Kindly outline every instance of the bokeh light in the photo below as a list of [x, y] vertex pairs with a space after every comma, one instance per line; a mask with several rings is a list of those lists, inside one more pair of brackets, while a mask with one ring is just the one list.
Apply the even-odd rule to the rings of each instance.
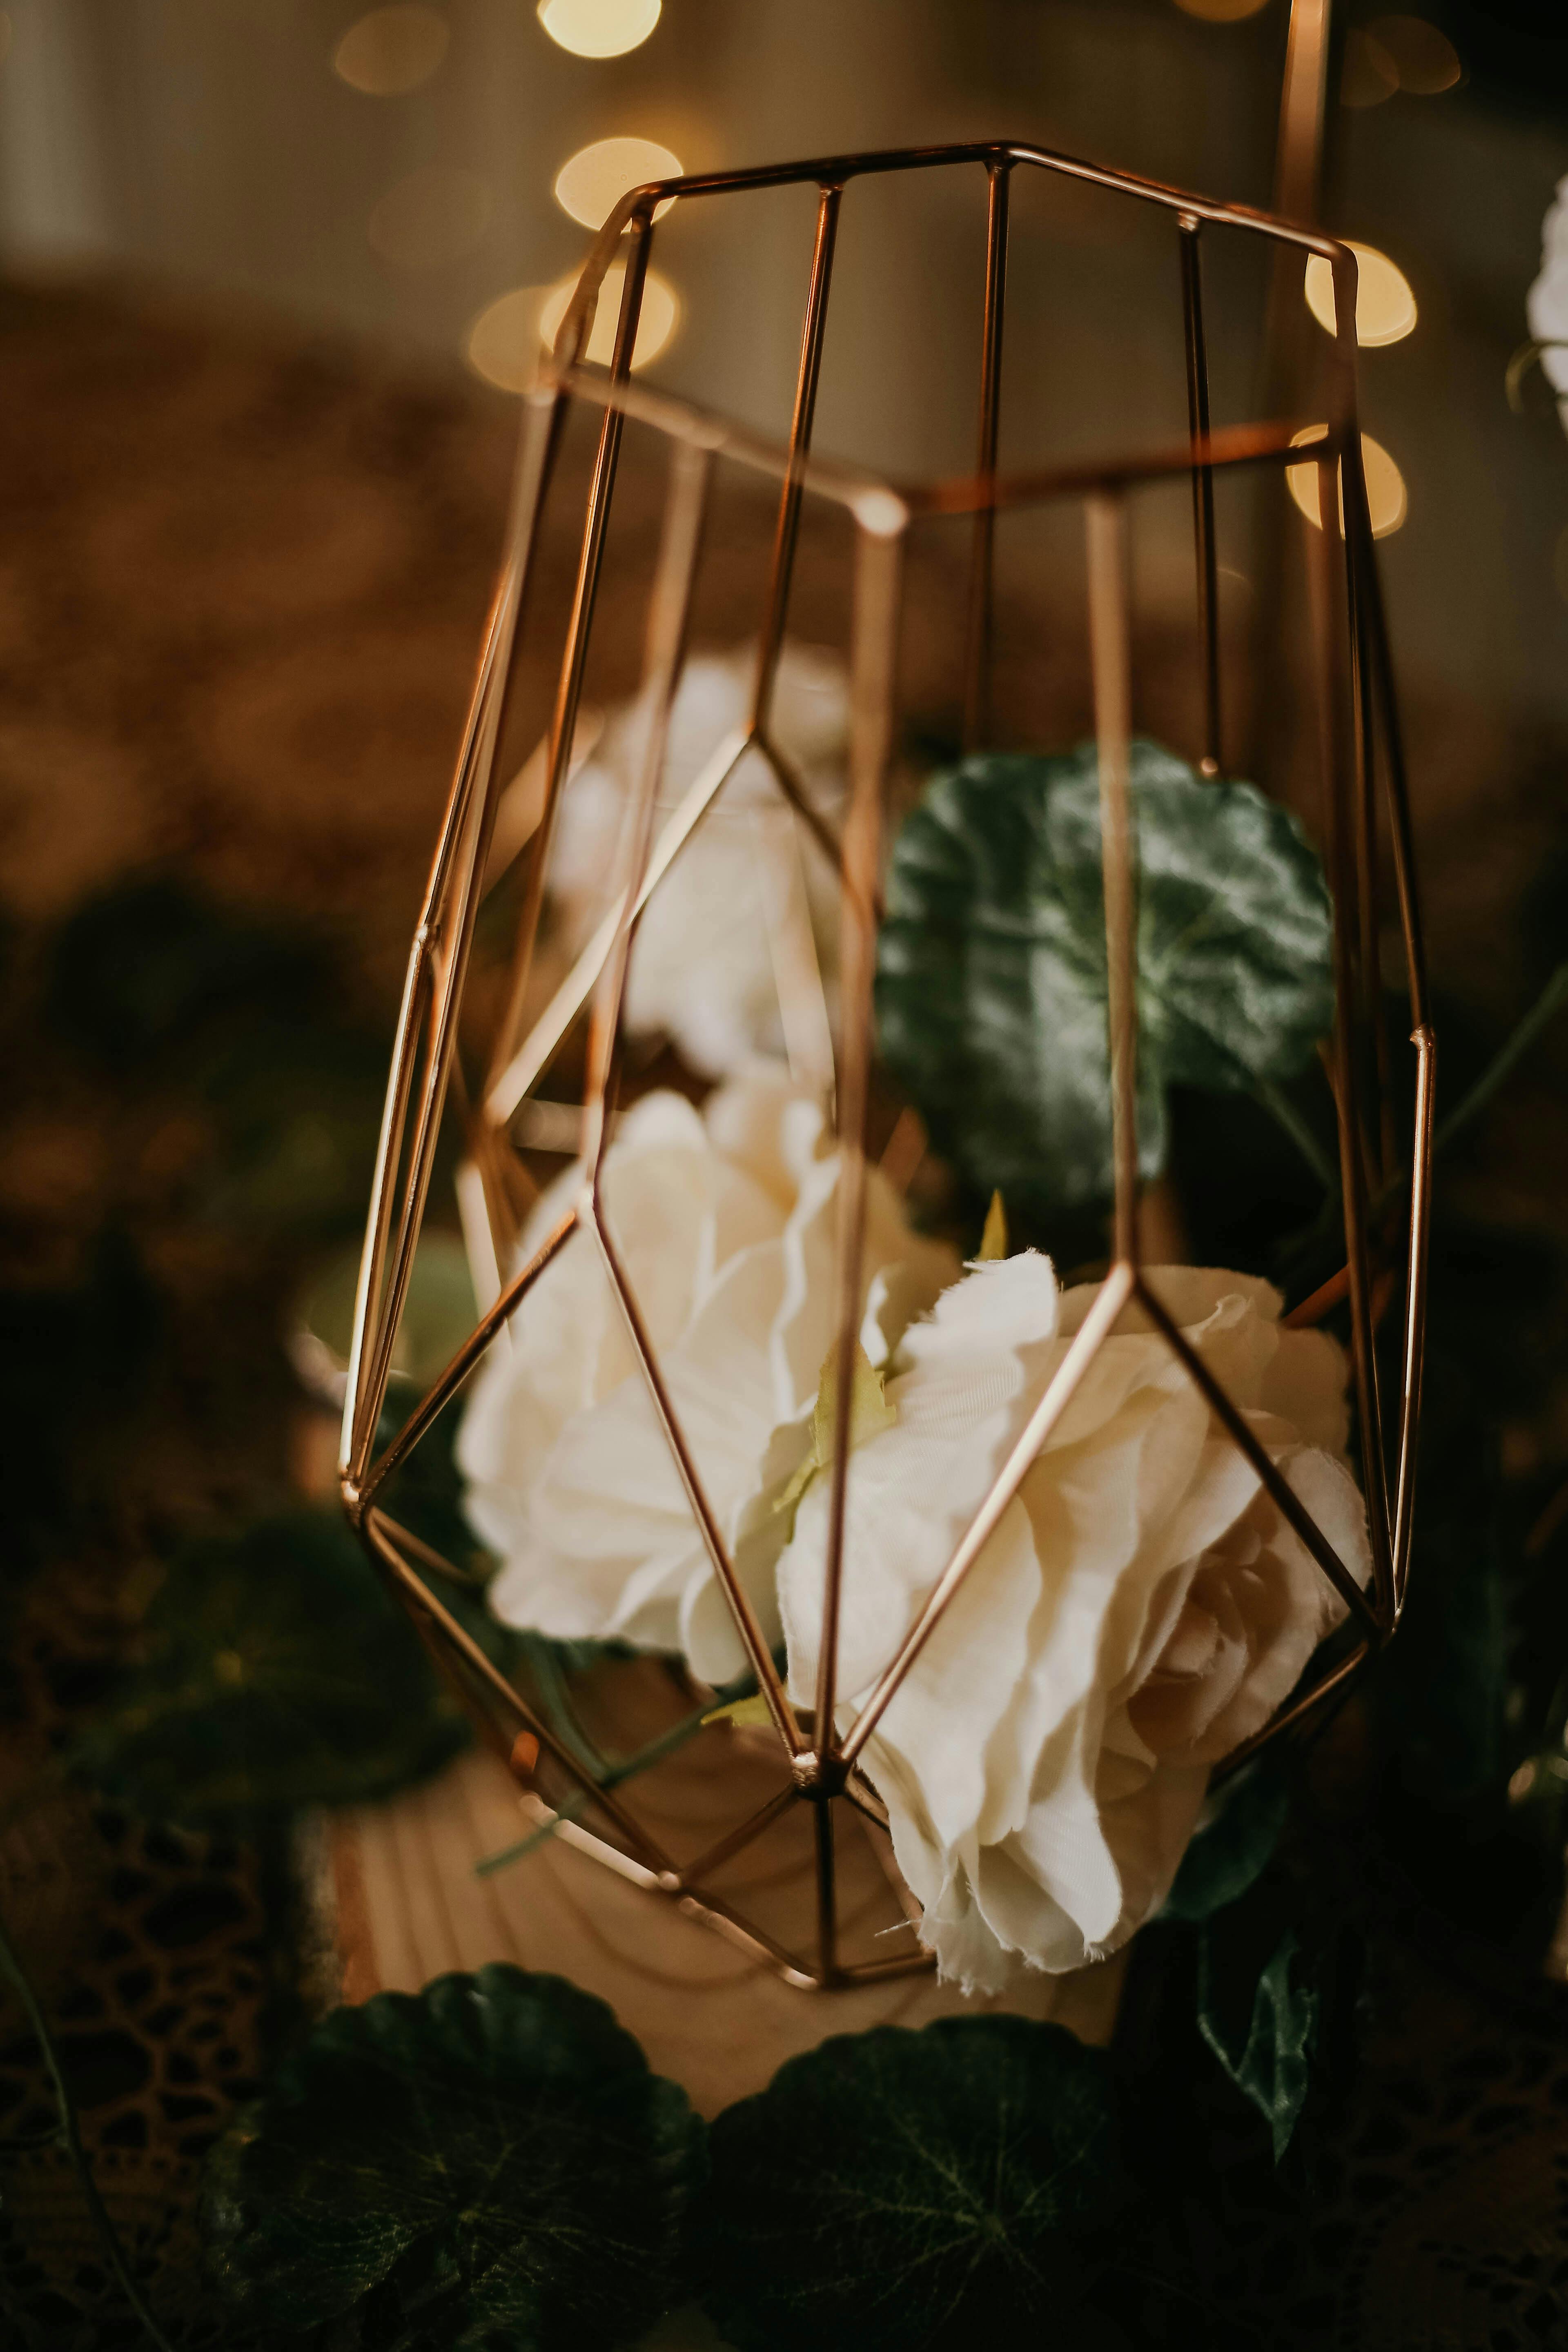
[[536, 286], [511, 289], [490, 303], [473, 322], [466, 341], [466, 355], [470, 368], [485, 381], [506, 392], [522, 393], [536, 380], [541, 343], [539, 326], [541, 306], [550, 289]]
[[[1417, 308], [1414, 293], [1402, 270], [1377, 248], [1353, 240], [1346, 240], [1359, 265], [1355, 320], [1357, 342], [1365, 348], [1387, 345], [1407, 337], [1417, 322]], [[1336, 310], [1331, 263], [1323, 257], [1312, 255], [1305, 264], [1304, 292], [1309, 308], [1324, 330], [1331, 334], [1336, 331]]]
[[375, 253], [397, 266], [416, 270], [437, 268], [472, 250], [481, 240], [491, 215], [493, 199], [487, 185], [468, 171], [433, 166], [411, 173], [390, 188], [373, 208], [366, 234]]
[[1341, 90], [1342, 102], [1352, 109], [1367, 109], [1391, 98], [1399, 88], [1398, 68], [1386, 49], [1368, 32], [1352, 28], [1347, 35], [1344, 50]]
[[1366, 28], [1370, 39], [1384, 53], [1397, 72], [1399, 88], [1409, 95], [1436, 96], [1458, 85], [1464, 69], [1452, 42], [1435, 26], [1414, 15], [1393, 14], [1375, 17]]
[[[520, 394], [537, 380], [542, 352], [552, 346], [577, 283], [575, 275], [551, 287], [529, 287], [510, 290], [489, 304], [472, 324], [466, 343], [466, 358], [474, 372], [499, 389]], [[658, 272], [647, 272], [633, 365], [643, 368], [666, 347], [679, 322], [679, 303], [673, 289]], [[592, 362], [609, 364], [625, 278], [624, 264], [616, 263], [606, 271], [586, 354]]]
[[[1361, 446], [1369, 513], [1373, 538], [1384, 538], [1397, 530], [1405, 520], [1408, 503], [1405, 480], [1393, 457], [1369, 435], [1362, 434]], [[1287, 478], [1292, 498], [1310, 522], [1321, 527], [1319, 468], [1315, 463], [1288, 467]], [[1327, 429], [1321, 424], [1304, 428], [1292, 436], [1292, 446], [1300, 446], [1321, 437]], [[1343, 516], [1342, 494], [1340, 521], [1342, 536]]]
[[656, 28], [661, 11], [661, 0], [539, 0], [538, 17], [546, 33], [562, 47], [585, 58], [605, 58], [623, 54], [641, 45]]
[[1190, 16], [1213, 22], [1234, 22], [1257, 15], [1268, 4], [1268, 0], [1176, 0], [1176, 5]]
[[[576, 152], [561, 168], [554, 184], [554, 199], [572, 219], [591, 229], [600, 228], [620, 197], [633, 186], [678, 175], [684, 169], [678, 155], [654, 142], [636, 137], [614, 137], [598, 141]], [[656, 209], [653, 218], [660, 218], [675, 200], [668, 199]]]
[[416, 0], [398, 0], [398, 4], [375, 8], [353, 23], [340, 39], [332, 58], [332, 68], [343, 81], [367, 96], [396, 96], [416, 89], [436, 72], [448, 47], [449, 28], [446, 18], [431, 6], [416, 4]]
[[[679, 320], [679, 302], [672, 287], [658, 272], [650, 269], [647, 275], [633, 360], [634, 368], [644, 368], [666, 348]], [[625, 264], [614, 263], [605, 272], [584, 357], [595, 363], [607, 366], [611, 361], [625, 279]], [[543, 344], [552, 347], [578, 282], [575, 276], [561, 281], [547, 293], [539, 314], [539, 338]]]

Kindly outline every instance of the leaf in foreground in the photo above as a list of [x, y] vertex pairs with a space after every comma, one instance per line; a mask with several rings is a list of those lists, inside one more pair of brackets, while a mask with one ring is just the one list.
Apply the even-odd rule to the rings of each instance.
[[1094, 2273], [1085, 2234], [1103, 2222], [1121, 2194], [1109, 2063], [1061, 2028], [999, 2015], [942, 2020], [918, 2032], [889, 2027], [833, 2039], [782, 2067], [766, 2092], [727, 2109], [711, 2127], [712, 2178], [701, 2214], [707, 2307], [722, 2334], [745, 2352], [810, 2344], [814, 2352], [919, 2352], [922, 2347], [1014, 2342], [1009, 2330], [1059, 2318], [1080, 2300]]
[[1321, 1996], [1309, 1971], [1295, 1927], [1280, 1925], [1273, 1906], [1265, 1899], [1226, 1914], [1205, 1927], [1199, 1948], [1198, 2023], [1203, 2038], [1228, 2074], [1269, 2125], [1276, 2162], [1283, 2156], [1294, 2134], [1310, 2087]]
[[140, 1660], [122, 1675], [103, 1717], [78, 1744], [73, 1761], [82, 1776], [146, 1817], [193, 1826], [302, 1806], [374, 1801], [436, 1770], [467, 1742], [466, 1720], [441, 1688], [409, 1622], [337, 1513], [302, 1509], [258, 1522], [236, 1538], [196, 1543], [171, 1562], [142, 1623]]
[[[924, 1116], [934, 1142], [978, 1187], [1037, 1213], [1107, 1198], [1111, 1176], [1105, 941], [1097, 752], [1089, 745], [1058, 757], [981, 754], [936, 777], [895, 845], [879, 953], [877, 1000], [881, 1052]], [[1166, 1086], [1228, 1091], [1286, 1081], [1304, 1068], [1332, 1019], [1330, 902], [1318, 860], [1291, 816], [1247, 783], [1208, 782], [1152, 741], [1132, 744], [1130, 784], [1138, 838], [1139, 1132], [1142, 1172], [1158, 1174], [1166, 1159]]]
[[628, 2341], [655, 2320], [674, 2289], [683, 2208], [702, 2164], [702, 2130], [680, 2088], [651, 2074], [640, 2048], [605, 2004], [559, 1979], [498, 1965], [439, 1979], [416, 1997], [387, 1993], [329, 2015], [213, 2155], [203, 2213], [210, 2257], [238, 2317], [263, 2330], [298, 2331], [352, 2315], [352, 2332], [332, 2337], [382, 2352], [552, 2352], [556, 2346], [587, 2352]]

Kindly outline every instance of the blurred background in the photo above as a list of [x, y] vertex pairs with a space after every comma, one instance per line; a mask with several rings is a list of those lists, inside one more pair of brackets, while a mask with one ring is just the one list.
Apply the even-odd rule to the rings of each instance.
[[[329, 1498], [333, 1431], [289, 1344], [362, 1223], [397, 994], [500, 550], [520, 404], [600, 221], [636, 180], [838, 150], [1009, 135], [1259, 207], [1274, 202], [1288, 0], [9, 0], [0, 11], [0, 1394], [16, 1512], [0, 1595], [11, 1615], [0, 1780], [21, 1786], [106, 1702], [182, 1543]], [[1517, 0], [1426, 0], [1415, 14], [1355, 2], [1333, 8], [1319, 217], [1364, 255], [1362, 385], [1450, 1099], [1456, 1099], [1568, 955], [1568, 435], [1541, 370], [1521, 361], [1545, 214], [1568, 168], [1568, 44], [1560, 9]], [[57, 2008], [71, 2077], [115, 2211], [175, 2310], [195, 2164], [313, 1991], [290, 1841], [299, 1791], [247, 1799], [247, 1835], [176, 1836], [61, 1796], [0, 1843], [0, 1894]], [[1568, 1059], [1560, 1028], [1542, 1034], [1447, 1176], [1433, 1326], [1447, 1352], [1434, 1394], [1490, 1414], [1446, 1525], [1455, 1577], [1480, 1559], [1497, 1493], [1547, 1562], [1565, 1528]], [[1019, 178], [1013, 215], [1001, 463], [1179, 437], [1187, 424], [1173, 238], [1134, 205]], [[853, 188], [844, 214], [816, 446], [903, 478], [961, 472], [973, 464], [985, 207], [979, 172]], [[814, 205], [797, 192], [677, 214], [658, 230], [638, 369], [647, 380], [779, 435], [788, 424]], [[1309, 809], [1277, 543], [1256, 507], [1221, 504], [1228, 764]], [[1078, 551], [1046, 530], [1001, 533], [996, 730], [1000, 742], [1057, 749], [1088, 725]], [[1217, 236], [1207, 249], [1216, 424], [1310, 406], [1325, 324], [1304, 285]], [[90, 2231], [58, 2166], [6, 2158], [0, 2284], [37, 2344], [103, 2343]], [[1200, 746], [1185, 485], [1139, 520], [1138, 720], [1191, 756]], [[1458, 1622], [1497, 1669], [1473, 1707], [1438, 1639], [1406, 1653], [1453, 1702], [1428, 1745], [1464, 1788], [1501, 1785], [1510, 1638], [1484, 1594]], [[950, 566], [936, 545], [912, 573], [907, 764], [917, 771], [957, 740], [960, 701]], [[652, 452], [627, 436], [625, 571], [607, 576], [600, 702], [634, 685], [658, 480]], [[699, 634], [723, 646], [754, 620], [771, 528], [767, 501], [737, 501], [710, 570]], [[461, 1733], [433, 1715], [379, 1781], [379, 1732], [346, 1716], [309, 1792], [350, 1801], [441, 1760]], [[807, 532], [791, 627], [806, 643], [843, 644], [843, 549]], [[23, 2138], [47, 2112], [32, 2042], [14, 2017], [0, 2042], [0, 2125]], [[521, 765], [540, 729], [541, 670], [507, 755]], [[563, 508], [546, 579], [568, 580], [574, 517]], [[1242, 1140], [1242, 1184], [1291, 1182]], [[212, 2341], [195, 2290], [181, 2341]]]

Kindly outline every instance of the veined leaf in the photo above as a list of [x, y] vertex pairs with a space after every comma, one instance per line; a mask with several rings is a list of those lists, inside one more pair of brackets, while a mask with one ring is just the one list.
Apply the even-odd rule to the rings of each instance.
[[1320, 1991], [1306, 1965], [1294, 1926], [1286, 1926], [1272, 1941], [1272, 1929], [1259, 1936], [1275, 1907], [1267, 1903], [1226, 1915], [1205, 1927], [1199, 1948], [1198, 2023], [1202, 2036], [1225, 2070], [1270, 2126], [1276, 2162], [1286, 2153], [1306, 2099], [1321, 2007]]
[[[877, 1002], [882, 1055], [921, 1111], [936, 1144], [974, 1183], [1037, 1213], [1100, 1201], [1111, 1182], [1106, 963], [1097, 752], [1089, 744], [1061, 757], [981, 754], [937, 776], [903, 826], [894, 851], [879, 952]], [[1207, 782], [1158, 745], [1133, 743], [1130, 783], [1138, 839], [1138, 1128], [1142, 1172], [1156, 1175], [1166, 1160], [1165, 1087], [1173, 1082], [1220, 1091], [1277, 1084], [1301, 1070], [1333, 1017], [1330, 904], [1319, 862], [1291, 816], [1248, 784]]]
[[80, 1774], [147, 1817], [193, 1825], [308, 1805], [373, 1801], [435, 1770], [467, 1742], [466, 1720], [440, 1687], [407, 1620], [337, 1513], [302, 1509], [258, 1523], [235, 1538], [197, 1543], [171, 1562], [143, 1622], [141, 1659], [122, 1675], [102, 1718], [78, 1742], [72, 1760]]
[[1036, 2341], [1041, 2321], [1059, 2329], [1093, 2276], [1084, 2234], [1104, 2221], [1120, 2197], [1116, 2126], [1108, 2063], [1062, 2029], [1000, 2014], [942, 2020], [918, 2032], [888, 2027], [835, 2039], [784, 2064], [765, 2092], [727, 2109], [711, 2126], [712, 2178], [700, 2220], [708, 2308], [721, 2334], [743, 2352], [775, 2352], [809, 2344], [813, 2352], [917, 2352], [925, 2347]]
[[237, 2317], [266, 2336], [343, 2322], [331, 2339], [382, 2352], [599, 2352], [635, 2339], [663, 2310], [675, 2284], [683, 2208], [703, 2165], [702, 2128], [679, 2087], [651, 2074], [640, 2048], [605, 2004], [559, 1979], [498, 1965], [438, 1979], [416, 1997], [387, 1993], [329, 2015], [213, 2154], [202, 2218], [211, 2258]]

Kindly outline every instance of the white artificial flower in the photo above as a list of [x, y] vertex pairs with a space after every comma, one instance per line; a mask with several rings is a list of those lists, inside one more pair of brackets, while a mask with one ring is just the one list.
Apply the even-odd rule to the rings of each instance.
[[[785, 807], [767, 759], [755, 747], [748, 752], [653, 893], [639, 923], [628, 979], [625, 1020], [632, 1031], [668, 1033], [690, 1067], [707, 1077], [724, 1077], [752, 1054], [777, 1054], [782, 1041], [762, 861], [778, 856], [776, 837], [764, 835], [759, 821]], [[627, 796], [639, 776], [649, 712], [640, 697], [612, 714], [595, 755], [572, 780], [562, 799], [550, 887], [576, 949], [605, 912], [615, 875]], [[830, 652], [786, 644], [781, 655], [772, 707], [771, 735], [820, 814], [833, 820], [842, 799], [849, 709], [844, 665]], [[668, 818], [722, 740], [745, 720], [753, 683], [756, 654], [749, 646], [726, 654], [694, 654], [687, 660], [672, 708], [657, 824]], [[831, 987], [836, 961], [837, 881], [824, 855], [801, 828], [801, 866], [822, 974]]]
[[[1021, 1964], [1066, 1971], [1118, 1948], [1163, 1901], [1203, 1803], [1210, 1769], [1268, 1720], [1345, 1608], [1142, 1309], [1129, 1308], [1101, 1348], [996, 1529], [868, 1740], [863, 1762], [888, 1807], [900, 1868], [924, 1908], [922, 1937], [946, 1975], [973, 1989], [1001, 1990]], [[846, 1728], [916, 1616], [1083, 1320], [1095, 1289], [1059, 1291], [1048, 1259], [1031, 1254], [975, 1266], [903, 1336], [886, 1394], [898, 1420], [856, 1451], [848, 1480], [840, 1650], [841, 1723]], [[1326, 1335], [1281, 1328], [1279, 1297], [1266, 1283], [1234, 1273], [1166, 1267], [1148, 1279], [1358, 1580], [1371, 1574], [1363, 1505], [1344, 1458], [1348, 1427], [1342, 1353]], [[826, 1481], [807, 1490], [777, 1573], [795, 1697], [810, 1704], [817, 1662], [826, 1545]]]
[[1527, 303], [1528, 322], [1533, 340], [1549, 347], [1542, 352], [1542, 369], [1560, 395], [1558, 404], [1564, 429], [1568, 431], [1568, 178], [1559, 181], [1555, 200], [1542, 222], [1542, 253], [1541, 272], [1531, 288]]
[[[650, 1094], [625, 1116], [606, 1158], [603, 1188], [608, 1223], [716, 1519], [772, 1643], [780, 1633], [773, 1570], [790, 1522], [773, 1505], [806, 1453], [824, 1359], [833, 1340], [839, 1154], [822, 1105], [774, 1066], [754, 1064], [698, 1110], [671, 1092]], [[697, 1673], [715, 1684], [742, 1670], [744, 1654], [592, 1238], [579, 1231], [539, 1279], [512, 1318], [510, 1349], [492, 1349], [471, 1391], [457, 1444], [470, 1523], [502, 1561], [489, 1593], [499, 1617], [559, 1637], [613, 1636], [685, 1654]], [[892, 1188], [869, 1171], [864, 1267], [868, 1302], [861, 1340], [876, 1361], [959, 1270], [952, 1252], [912, 1234]], [[583, 1177], [574, 1168], [537, 1202], [520, 1244], [522, 1263], [569, 1207]]]

